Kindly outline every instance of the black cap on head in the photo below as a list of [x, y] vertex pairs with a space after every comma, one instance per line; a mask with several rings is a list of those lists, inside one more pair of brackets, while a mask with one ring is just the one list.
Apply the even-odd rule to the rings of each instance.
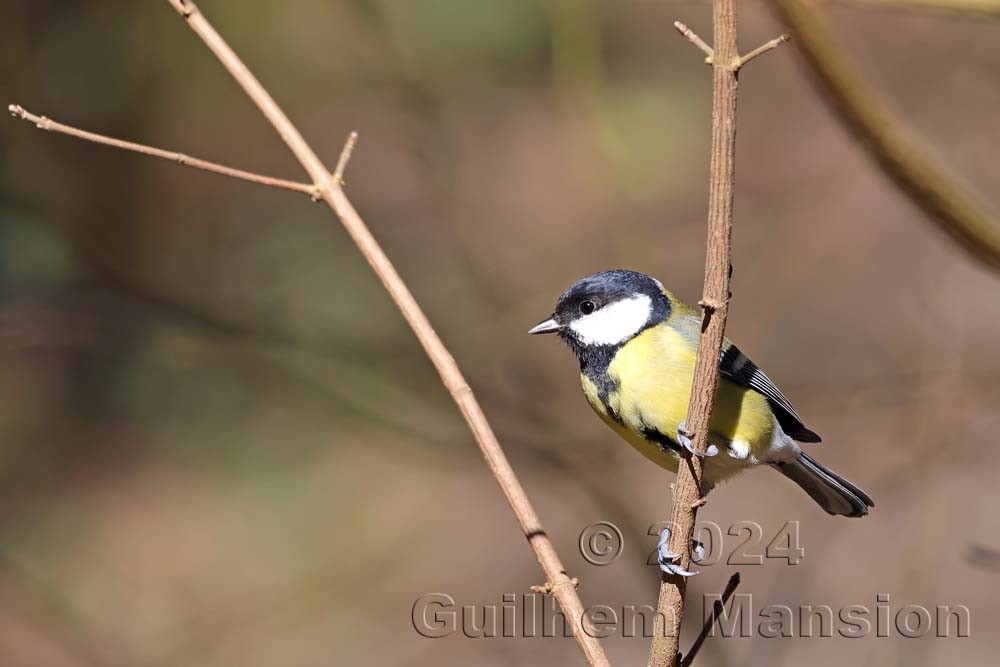
[[[531, 328], [530, 333], [558, 333], [575, 348], [579, 346], [611, 345], [611, 340], [626, 339], [663, 320], [670, 314], [670, 304], [660, 283], [647, 275], [634, 271], [619, 269], [595, 273], [576, 282], [558, 298], [552, 317]], [[602, 329], [601, 336], [588, 336], [584, 324], [592, 324], [591, 331], [596, 327]], [[606, 315], [599, 324], [586, 317], [599, 312]], [[628, 307], [628, 321], [622, 321], [622, 316], [627, 315], [622, 306]], [[615, 305], [615, 308], [602, 311], [606, 307]]]
[[554, 313], [556, 320], [566, 324], [579, 315], [581, 302], [589, 301], [594, 304], [595, 310], [614, 302], [640, 295], [647, 295], [653, 300], [663, 296], [661, 284], [650, 276], [630, 270], [618, 269], [596, 273], [581, 279], [575, 283], [559, 297]]

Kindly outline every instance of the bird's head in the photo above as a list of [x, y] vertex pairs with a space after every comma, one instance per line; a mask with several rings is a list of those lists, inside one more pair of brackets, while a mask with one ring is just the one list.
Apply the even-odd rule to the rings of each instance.
[[530, 334], [557, 333], [579, 355], [593, 348], [604, 348], [620, 346], [644, 330], [665, 320], [670, 315], [671, 301], [660, 282], [644, 274], [627, 270], [609, 270], [588, 276], [576, 282], [559, 297], [552, 316], [529, 330]]

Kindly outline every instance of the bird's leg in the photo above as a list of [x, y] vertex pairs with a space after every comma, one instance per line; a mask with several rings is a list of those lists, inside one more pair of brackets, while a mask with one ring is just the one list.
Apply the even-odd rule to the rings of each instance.
[[[671, 535], [671, 528], [665, 527], [661, 533], [657, 547], [658, 563], [662, 571], [671, 574], [679, 576], [689, 577], [698, 573], [686, 570], [676, 563], [681, 559], [681, 555], [670, 551], [668, 545]], [[703, 544], [693, 539], [691, 547], [697, 556], [697, 560], [702, 560], [705, 556], [705, 550]]]
[[677, 427], [677, 441], [692, 455], [700, 457], [711, 457], [716, 456], [719, 452], [718, 448], [714, 445], [709, 444], [705, 452], [700, 452], [694, 449], [691, 438], [693, 434], [689, 433], [686, 428], [686, 420], [682, 420]]

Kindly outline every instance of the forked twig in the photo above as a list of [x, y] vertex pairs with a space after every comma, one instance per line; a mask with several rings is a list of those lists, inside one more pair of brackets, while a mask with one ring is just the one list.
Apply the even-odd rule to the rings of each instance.
[[[730, 67], [737, 71], [752, 60], [761, 55], [776, 48], [791, 39], [787, 34], [783, 34], [771, 40], [754, 49], [743, 56], [737, 56], [731, 63]], [[699, 36], [685, 24], [679, 21], [675, 21], [674, 26], [684, 37], [706, 54], [705, 64], [714, 64], [714, 50]]]

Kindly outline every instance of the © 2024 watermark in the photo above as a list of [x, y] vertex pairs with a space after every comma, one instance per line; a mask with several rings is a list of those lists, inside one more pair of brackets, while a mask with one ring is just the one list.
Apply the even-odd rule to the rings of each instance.
[[[709, 636], [779, 638], [802, 637], [886, 638], [890, 637], [915, 638], [931, 636], [939, 638], [968, 638], [971, 634], [971, 612], [963, 604], [900, 604], [891, 600], [890, 593], [874, 593], [874, 600], [840, 606], [825, 604], [759, 604], [751, 594], [734, 593], [728, 597], [712, 593], [700, 596], [701, 616]], [[503, 594], [499, 603], [480, 605], [460, 604], [448, 593], [436, 592], [420, 596], [411, 608], [413, 628], [423, 637], [434, 638], [456, 635], [472, 638], [516, 637], [570, 637], [570, 624], [552, 596], [539, 593]], [[771, 534], [755, 521], [738, 521], [724, 529], [712, 521], [697, 523], [694, 536], [703, 548], [692, 551], [692, 560], [700, 567], [721, 563], [737, 566], [760, 565], [775, 561], [798, 566], [807, 555], [800, 541], [799, 521], [789, 521]], [[657, 623], [657, 610], [648, 604], [615, 607], [597, 604], [584, 611], [586, 631], [599, 639], [612, 636], [652, 638], [656, 628], [675, 628], [675, 623]], [[581, 531], [578, 544], [581, 556], [593, 566], [607, 566], [624, 552], [623, 532], [608, 520], [591, 523]], [[647, 535], [658, 537], [668, 521], [650, 525]], [[651, 566], [658, 562], [654, 545], [645, 561]], [[690, 600], [688, 610], [695, 611], [695, 600]]]
[[[806, 557], [806, 549], [801, 545], [799, 521], [788, 521], [776, 531], [768, 532], [759, 522], [746, 520], [732, 523], [725, 529], [714, 521], [698, 521], [692, 537], [702, 548], [701, 553], [691, 553], [693, 562], [700, 566], [711, 566], [724, 561], [727, 565], [742, 566], [762, 565], [767, 561], [783, 562], [789, 565], [798, 565]], [[618, 559], [626, 548], [622, 530], [611, 521], [598, 521], [587, 525], [581, 531], [578, 542], [579, 551], [584, 560], [594, 566], [606, 566]], [[652, 536], [646, 563], [651, 566], [657, 564], [656, 539], [669, 524], [667, 520], [649, 525], [647, 535]]]

